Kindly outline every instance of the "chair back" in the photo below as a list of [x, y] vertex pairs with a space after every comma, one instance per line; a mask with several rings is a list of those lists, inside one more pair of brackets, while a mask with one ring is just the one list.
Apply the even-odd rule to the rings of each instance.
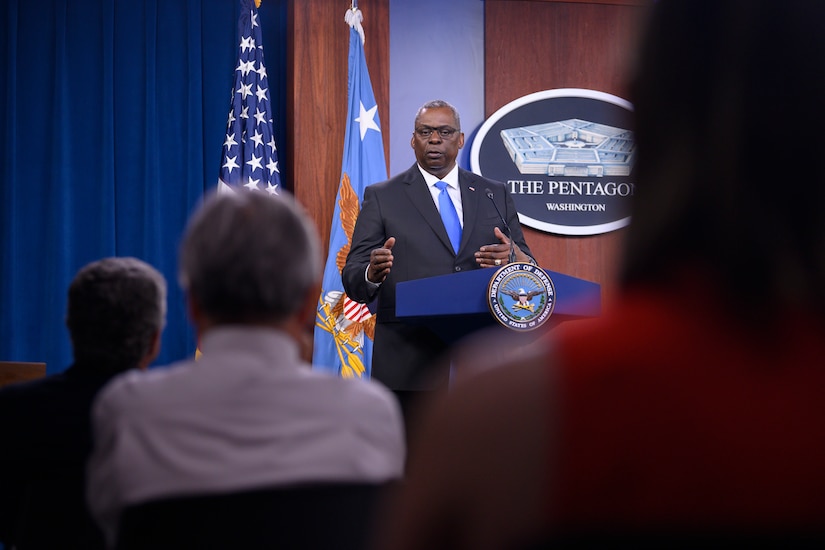
[[89, 515], [84, 497], [84, 481], [72, 471], [68, 474], [57, 472], [43, 472], [42, 476], [28, 483], [23, 493], [15, 528], [14, 543], [11, 548], [17, 548], [21, 550], [52, 550], [58, 548], [92, 550], [103, 550], [105, 546], [102, 533]]
[[825, 547], [825, 537], [819, 529], [775, 529], [753, 526], [749, 528], [712, 528], [648, 529], [622, 530], [597, 528], [550, 535], [530, 543], [511, 546], [519, 550], [587, 550], [595, 548], [602, 550], [623, 550], [627, 549], [642, 550], [692, 550], [708, 548], [738, 549], [751, 548], [785, 550], [790, 548], [797, 549], [819, 549]]
[[369, 547], [373, 530], [373, 520], [377, 505], [390, 486], [386, 484], [340, 482], [307, 484], [228, 493], [191, 495], [160, 499], [127, 507], [121, 515], [116, 547], [121, 550], [170, 549], [274, 548], [316, 550], [326, 549], [359, 550]]

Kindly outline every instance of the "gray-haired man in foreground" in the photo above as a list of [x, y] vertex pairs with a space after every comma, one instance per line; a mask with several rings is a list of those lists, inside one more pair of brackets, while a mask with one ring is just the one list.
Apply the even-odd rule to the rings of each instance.
[[179, 280], [187, 295], [190, 316], [199, 336], [202, 357], [115, 381], [100, 395], [93, 412], [97, 444], [89, 466], [89, 497], [92, 511], [111, 543], [116, 535], [119, 515], [125, 506], [180, 495], [224, 493], [319, 481], [383, 482], [401, 477], [404, 465], [404, 436], [399, 408], [391, 393], [376, 383], [342, 379], [313, 370], [300, 354], [307, 335], [312, 332], [322, 269], [320, 246], [313, 224], [291, 199], [247, 192], [210, 196], [191, 218], [180, 251]]

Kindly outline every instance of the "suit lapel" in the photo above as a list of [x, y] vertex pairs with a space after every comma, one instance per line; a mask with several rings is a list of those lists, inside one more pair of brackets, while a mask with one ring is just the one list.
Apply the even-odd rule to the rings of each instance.
[[440, 215], [434, 203], [432, 196], [428, 187], [416, 164], [414, 164], [412, 168], [406, 172], [403, 182], [406, 184], [406, 191], [410, 201], [438, 237], [449, 251], [453, 253], [453, 249]]
[[474, 220], [476, 220], [479, 207], [479, 202], [480, 198], [483, 194], [483, 190], [477, 188], [474, 184], [475, 179], [472, 173], [459, 168], [459, 186], [462, 198], [463, 220], [463, 227], [461, 243], [459, 249], [460, 250], [464, 248], [471, 236]]

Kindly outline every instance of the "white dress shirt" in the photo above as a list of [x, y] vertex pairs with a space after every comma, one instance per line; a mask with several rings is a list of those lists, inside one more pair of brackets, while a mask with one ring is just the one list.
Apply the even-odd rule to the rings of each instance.
[[329, 481], [385, 481], [402, 477], [405, 455], [403, 424], [398, 403], [389, 390], [372, 381], [342, 379], [313, 369], [299, 358], [297, 345], [288, 335], [269, 328], [231, 327], [210, 330], [201, 341], [202, 358], [117, 378], [100, 393], [92, 412], [96, 443], [88, 468], [88, 498], [92, 513], [111, 543], [115, 539], [118, 517], [125, 506], [148, 500], [182, 494], [234, 491], [300, 482]]

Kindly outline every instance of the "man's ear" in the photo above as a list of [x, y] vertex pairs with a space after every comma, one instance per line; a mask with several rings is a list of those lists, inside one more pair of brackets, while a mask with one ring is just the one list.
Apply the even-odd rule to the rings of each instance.
[[310, 288], [299, 311], [299, 319], [305, 320], [308, 327], [313, 331], [314, 331], [315, 320], [316, 312], [318, 308], [318, 302], [321, 292], [321, 282], [319, 281]]
[[320, 282], [310, 288], [305, 297], [301, 306], [290, 324], [289, 332], [292, 334], [299, 346], [299, 351], [301, 359], [308, 363], [312, 363], [314, 342], [314, 331], [318, 306], [319, 297], [321, 292], [321, 286]]
[[192, 324], [198, 333], [202, 332], [211, 322], [207, 315], [205, 314], [199, 301], [194, 297], [190, 291], [186, 291], [186, 299], [187, 313]]
[[[212, 320], [203, 310], [201, 305], [197, 299], [193, 296], [191, 292], [187, 291], [185, 296], [187, 312], [190, 322], [195, 330], [196, 336], [196, 340], [199, 346], [202, 339], [204, 334], [213, 324]], [[199, 354], [199, 347], [196, 349], [196, 358]]]
[[142, 359], [138, 365], [139, 370], [146, 370], [151, 363], [156, 359], [160, 351], [161, 345], [161, 339], [162, 329], [158, 329], [152, 336], [148, 352]]
[[199, 304], [197, 304], [195, 299], [189, 291], [186, 291], [185, 296], [187, 314], [189, 318], [193, 325], [197, 325], [197, 320], [201, 317], [201, 312]]

